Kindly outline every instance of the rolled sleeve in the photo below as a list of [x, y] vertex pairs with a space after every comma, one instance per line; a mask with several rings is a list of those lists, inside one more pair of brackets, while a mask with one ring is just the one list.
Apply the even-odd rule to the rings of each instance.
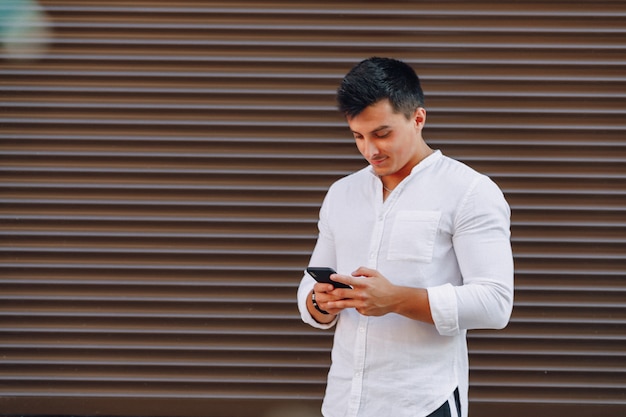
[[427, 288], [432, 317], [436, 328], [439, 333], [444, 336], [453, 336], [459, 334], [460, 330], [458, 318], [458, 309], [455, 288], [450, 284], [445, 284], [441, 286]]

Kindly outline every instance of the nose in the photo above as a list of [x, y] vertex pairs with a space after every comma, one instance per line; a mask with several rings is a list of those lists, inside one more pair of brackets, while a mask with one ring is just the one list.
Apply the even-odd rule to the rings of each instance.
[[375, 143], [371, 139], [365, 138], [363, 142], [362, 150], [361, 151], [364, 157], [369, 160], [371, 159], [379, 153], [379, 151]]

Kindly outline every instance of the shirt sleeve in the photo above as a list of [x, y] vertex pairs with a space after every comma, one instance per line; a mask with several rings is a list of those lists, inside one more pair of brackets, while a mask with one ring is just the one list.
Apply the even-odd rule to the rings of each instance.
[[500, 329], [506, 326], [511, 314], [513, 303], [513, 260], [510, 239], [510, 209], [499, 188], [487, 176], [481, 176], [474, 181], [461, 204], [455, 219], [455, 229], [453, 237], [453, 244], [463, 281], [461, 286], [444, 285], [428, 289], [431, 312], [438, 332], [443, 335], [455, 335], [464, 330], [483, 328]]
[[[328, 214], [329, 208], [328, 195], [324, 201], [320, 210], [320, 218], [318, 223], [319, 235], [308, 266], [325, 266], [335, 268], [337, 263], [332, 235], [328, 223], [329, 219]], [[307, 304], [307, 299], [316, 281], [305, 272], [300, 283], [297, 293], [298, 305], [302, 320], [306, 323], [316, 328], [323, 329], [328, 329], [333, 327], [338, 319], [338, 315], [332, 322], [324, 324], [317, 322], [308, 311]]]

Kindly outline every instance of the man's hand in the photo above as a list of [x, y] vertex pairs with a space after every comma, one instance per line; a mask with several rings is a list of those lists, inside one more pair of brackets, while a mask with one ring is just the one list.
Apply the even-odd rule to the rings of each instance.
[[346, 308], [355, 308], [360, 314], [368, 316], [381, 316], [394, 311], [394, 304], [398, 302], [398, 297], [399, 287], [394, 285], [377, 270], [361, 267], [352, 273], [352, 276], [334, 274], [332, 278], [337, 281], [352, 286], [352, 290], [342, 289], [333, 290], [335, 300], [329, 300], [328, 305], [329, 308], [342, 310]]
[[333, 314], [337, 314], [342, 310], [348, 308], [354, 308], [361, 314], [367, 316], [380, 316], [390, 313], [396, 313], [416, 320], [433, 323], [427, 291], [421, 288], [404, 287], [394, 285], [378, 271], [370, 268], [360, 267], [349, 276], [337, 274], [331, 275], [331, 279], [352, 286], [352, 289], [334, 289], [327, 293], [329, 297], [324, 297], [324, 309]]
[[330, 314], [324, 315], [316, 310], [314, 309], [310, 294], [308, 302], [310, 305], [309, 310], [316, 320], [321, 323], [327, 323], [333, 320], [336, 315], [340, 313], [343, 308], [338, 308], [329, 303], [342, 299], [342, 295], [338, 293], [341, 289], [336, 289], [332, 284], [322, 283], [316, 283], [313, 288], [315, 295], [316, 302], [319, 308]]

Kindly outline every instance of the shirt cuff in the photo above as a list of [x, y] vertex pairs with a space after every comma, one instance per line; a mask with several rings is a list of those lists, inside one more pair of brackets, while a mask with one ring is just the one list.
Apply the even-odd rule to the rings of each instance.
[[458, 318], [458, 311], [455, 287], [448, 283], [441, 286], [433, 287], [427, 289], [432, 317], [436, 328], [440, 335], [447, 336], [454, 336], [460, 334]]

